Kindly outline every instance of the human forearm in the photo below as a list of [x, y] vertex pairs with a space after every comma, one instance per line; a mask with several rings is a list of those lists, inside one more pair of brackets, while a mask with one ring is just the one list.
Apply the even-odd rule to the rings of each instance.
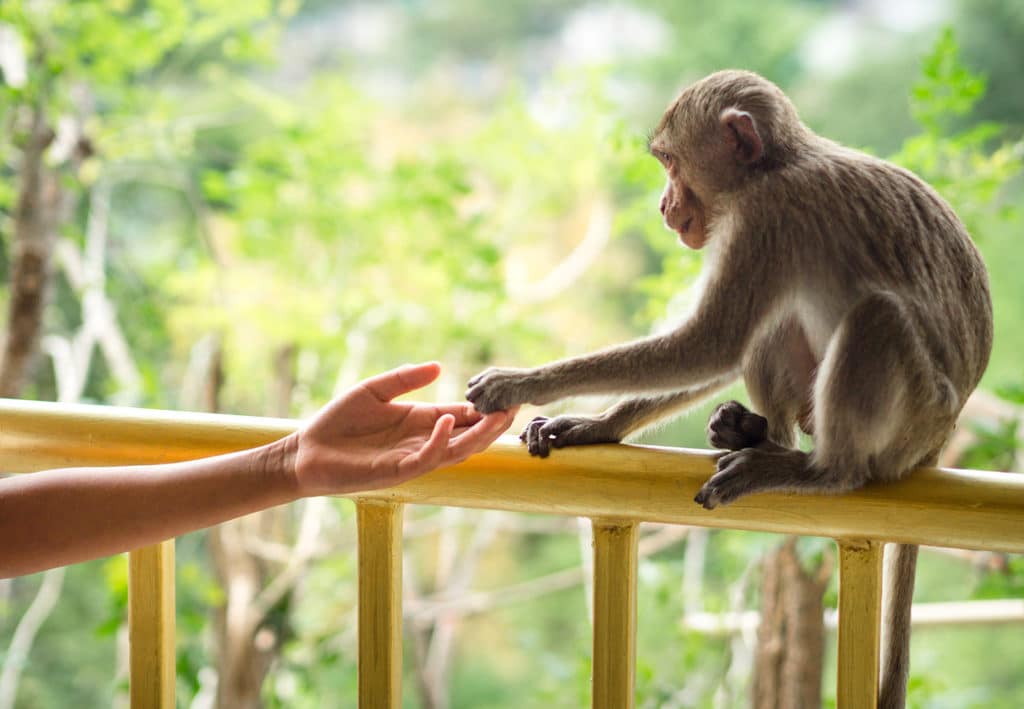
[[291, 502], [299, 496], [294, 477], [294, 447], [297, 439], [293, 436], [260, 448], [200, 460], [152, 466], [61, 469], [0, 480], [0, 577], [15, 576], [134, 549], [268, 507]]

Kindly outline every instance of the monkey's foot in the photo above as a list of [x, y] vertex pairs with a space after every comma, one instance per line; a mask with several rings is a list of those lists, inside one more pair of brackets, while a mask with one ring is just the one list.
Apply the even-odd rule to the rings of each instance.
[[528, 423], [520, 436], [520, 440], [528, 445], [529, 454], [543, 458], [549, 455], [551, 448], [560, 448], [569, 446], [602, 443], [617, 443], [621, 439], [612, 428], [608, 421], [599, 417], [571, 416], [566, 415], [550, 419], [543, 416], [536, 417]]
[[761, 448], [746, 448], [728, 453], [717, 460], [717, 471], [705, 484], [694, 498], [695, 502], [710, 510], [719, 505], [726, 505], [748, 494], [773, 490], [816, 489], [821, 487], [810, 473], [809, 456], [801, 451], [778, 447], [773, 450]]
[[710, 445], [715, 448], [734, 451], [757, 446], [767, 440], [767, 419], [754, 413], [738, 402], [731, 401], [720, 404], [712, 413], [707, 426], [707, 438]]

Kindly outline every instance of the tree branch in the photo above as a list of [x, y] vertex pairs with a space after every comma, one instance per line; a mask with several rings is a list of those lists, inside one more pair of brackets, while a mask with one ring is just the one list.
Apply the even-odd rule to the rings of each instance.
[[11, 641], [0, 674], [0, 709], [13, 709], [15, 703], [20, 676], [36, 636], [43, 622], [49, 617], [60, 597], [65, 575], [65, 567], [60, 567], [44, 572], [39, 590], [33, 601], [18, 624]]
[[[551, 593], [580, 585], [585, 577], [584, 568], [580, 565], [520, 583], [489, 591], [469, 592], [458, 597], [446, 598], [442, 596], [411, 601], [406, 607], [405, 616], [414, 625], [430, 625], [439, 614], [453, 612], [463, 617], [487, 612], [495, 608], [525, 601]], [[640, 539], [637, 556], [644, 558], [676, 544], [688, 535], [689, 527], [666, 525], [656, 532]]]
[[509, 285], [510, 296], [517, 302], [529, 304], [551, 300], [572, 286], [588, 269], [601, 253], [611, 238], [613, 215], [612, 208], [605, 199], [597, 199], [592, 206], [588, 224], [582, 240], [569, 254], [566, 258], [557, 264], [541, 279], [528, 283], [513, 283]]

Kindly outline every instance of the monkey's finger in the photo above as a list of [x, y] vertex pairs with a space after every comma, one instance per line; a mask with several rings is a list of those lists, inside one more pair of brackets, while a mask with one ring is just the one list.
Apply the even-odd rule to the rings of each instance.
[[528, 439], [528, 452], [533, 456], [544, 458], [548, 457], [550, 450], [547, 439], [540, 432], [540, 427], [533, 427], [530, 431]]
[[576, 445], [598, 442], [594, 435], [594, 431], [587, 421], [578, 418], [558, 417], [550, 421], [542, 427], [540, 432], [549, 442], [549, 446], [553, 448], [561, 448]]
[[467, 387], [471, 388], [477, 385], [491, 370], [490, 368], [481, 372], [469, 379], [467, 383]]
[[530, 436], [530, 430], [537, 426], [542, 426], [548, 419], [548, 417], [542, 416], [537, 416], [532, 419], [524, 428], [519, 437], [521, 442], [528, 443]]
[[546, 458], [550, 452], [550, 442], [547, 436], [542, 432], [544, 421], [536, 419], [529, 425], [527, 437], [528, 450], [531, 455]]
[[471, 402], [476, 410], [483, 414], [487, 414], [507, 408], [507, 406], [502, 406], [484, 384], [477, 384], [466, 391], [465, 398]]
[[717, 503], [713, 487], [711, 487], [710, 483], [706, 483], [697, 494], [694, 499], [695, 502], [706, 509], [710, 510], [715, 508]]

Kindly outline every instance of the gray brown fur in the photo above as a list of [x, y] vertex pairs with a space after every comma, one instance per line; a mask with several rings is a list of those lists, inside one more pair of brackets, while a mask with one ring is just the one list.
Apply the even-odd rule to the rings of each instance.
[[[718, 408], [708, 424], [711, 443], [729, 449], [695, 500], [709, 509], [752, 493], [770, 491], [838, 493], [875, 481], [896, 480], [917, 466], [933, 463], [949, 436], [965, 400], [983, 375], [992, 345], [992, 314], [986, 269], [967, 232], [948, 204], [930, 187], [907, 170], [818, 137], [800, 121], [791, 102], [774, 84], [749, 72], [727, 71], [713, 74], [683, 91], [667, 111], [651, 141], [651, 151], [666, 167], [668, 182], [661, 206], [667, 224], [690, 247], [707, 247], [700, 302], [674, 331], [531, 369], [490, 368], [470, 381], [467, 396], [481, 412], [489, 412], [524, 403], [543, 404], [572, 395], [624, 393], [642, 394], [598, 417], [536, 418], [523, 434], [531, 453], [546, 456], [552, 447], [619, 440], [641, 426], [743, 375], [756, 415], [733, 401]], [[900, 574], [890, 574], [887, 647], [880, 707], [902, 707], [908, 661], [908, 612], [913, 583], [914, 549], [899, 549], [895, 555]], [[814, 436], [815, 448], [808, 454], [794, 448], [796, 425]]]

